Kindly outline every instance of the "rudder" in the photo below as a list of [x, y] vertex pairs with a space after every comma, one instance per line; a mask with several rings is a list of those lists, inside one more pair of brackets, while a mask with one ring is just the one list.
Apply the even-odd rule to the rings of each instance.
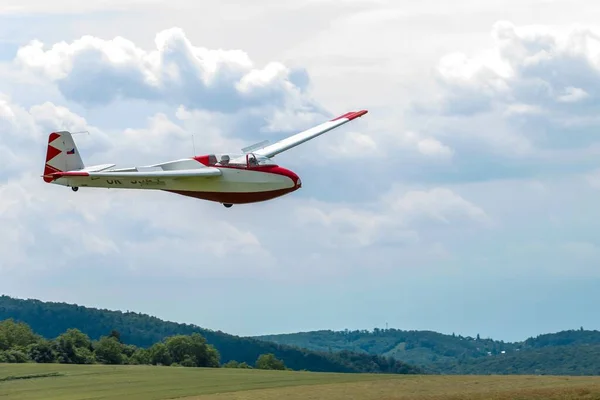
[[49, 134], [45, 165], [43, 178], [45, 182], [52, 182], [52, 178], [48, 175], [57, 172], [74, 171], [83, 169], [85, 167], [74, 141], [70, 132], [66, 131], [60, 131]]

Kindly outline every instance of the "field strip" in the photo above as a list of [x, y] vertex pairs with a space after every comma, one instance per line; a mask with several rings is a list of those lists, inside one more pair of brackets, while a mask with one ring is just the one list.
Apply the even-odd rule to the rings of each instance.
[[315, 400], [319, 399], [336, 400], [515, 400], [567, 400], [600, 399], [600, 377], [492, 376], [406, 376], [374, 381], [300, 385], [296, 386], [253, 390], [187, 397], [177, 400], [277, 400], [281, 399], [292, 400]]

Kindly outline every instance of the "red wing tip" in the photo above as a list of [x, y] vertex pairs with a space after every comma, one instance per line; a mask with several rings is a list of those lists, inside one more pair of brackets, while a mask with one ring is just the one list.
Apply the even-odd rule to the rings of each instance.
[[348, 112], [333, 119], [330, 121], [333, 121], [345, 118], [349, 120], [353, 120], [354, 119], [362, 116], [368, 113], [368, 110], [364, 109], [366, 110], [354, 111]]

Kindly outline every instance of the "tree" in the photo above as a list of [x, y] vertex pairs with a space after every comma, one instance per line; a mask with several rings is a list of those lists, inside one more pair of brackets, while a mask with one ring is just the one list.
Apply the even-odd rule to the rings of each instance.
[[103, 337], [96, 343], [95, 349], [96, 360], [104, 364], [109, 364], [118, 365], [123, 363], [123, 359], [122, 346], [119, 342], [117, 338], [113, 336]]
[[29, 357], [33, 361], [39, 363], [51, 363], [55, 362], [57, 357], [56, 353], [53, 349], [52, 344], [49, 340], [42, 339], [36, 343], [30, 344], [27, 348], [27, 352]]
[[16, 348], [23, 349], [29, 345], [37, 342], [41, 338], [37, 335], [36, 335], [28, 325], [22, 322], [16, 322], [12, 319], [8, 319], [0, 322], [0, 350], [6, 350]]
[[219, 367], [219, 354], [213, 346], [207, 344], [205, 338], [196, 332], [188, 336], [186, 335], [176, 335], [166, 338], [164, 342], [173, 361], [174, 362], [184, 366], [197, 367]]
[[121, 341], [121, 336], [119, 331], [114, 329], [110, 331], [109, 337], [114, 337], [119, 343], [123, 343]]
[[94, 362], [95, 358], [93, 353], [93, 349], [91, 341], [89, 337], [77, 329], [68, 329], [67, 331], [56, 338], [54, 342], [54, 350], [60, 363], [73, 364], [90, 364]]
[[130, 357], [132, 357], [138, 349], [136, 346], [132, 345], [123, 344], [121, 345], [122, 351], [122, 353], [129, 358]]
[[156, 365], [163, 365], [168, 366], [173, 363], [172, 358], [167, 347], [164, 343], [156, 343], [148, 349], [149, 356], [151, 364]]
[[137, 349], [129, 358], [129, 363], [133, 365], [145, 365], [152, 364], [151, 356], [149, 351], [145, 349]]
[[5, 363], [25, 363], [31, 360], [26, 356], [28, 355], [23, 352], [19, 350], [14, 349], [10, 349], [5, 351], [0, 351], [0, 362]]
[[285, 370], [286, 368], [283, 362], [275, 357], [275, 355], [271, 353], [266, 354], [261, 354], [258, 358], [256, 362], [256, 369], [273, 370]]
[[235, 360], [230, 360], [230, 361], [224, 364], [223, 367], [224, 368], [239, 368], [239, 362]]

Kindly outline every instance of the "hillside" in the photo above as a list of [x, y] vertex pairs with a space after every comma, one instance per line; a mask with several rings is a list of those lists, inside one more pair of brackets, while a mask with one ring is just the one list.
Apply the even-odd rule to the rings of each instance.
[[284, 362], [290, 369], [324, 372], [418, 373], [419, 369], [390, 358], [346, 351], [334, 353], [312, 351], [250, 338], [245, 338], [203, 328], [193, 325], [170, 322], [140, 313], [104, 310], [62, 303], [17, 299], [6, 296], [0, 296], [0, 321], [10, 319], [26, 323], [36, 333], [48, 339], [55, 338], [72, 327], [78, 329], [95, 341], [108, 334], [113, 330], [119, 331], [121, 342], [144, 348], [149, 347], [169, 336], [199, 333], [219, 351], [221, 364], [233, 360], [253, 365], [261, 354], [271, 353]]
[[337, 351], [346, 350], [395, 358], [410, 364], [419, 366], [430, 373], [459, 374], [522, 374], [595, 375], [600, 373], [600, 332], [580, 329], [542, 335], [519, 342], [512, 343], [476, 337], [465, 337], [458, 335], [446, 335], [429, 331], [405, 331], [394, 329], [376, 329], [372, 331], [322, 331], [260, 336], [258, 339], [320, 351]]
[[454, 361], [463, 358], [469, 359], [488, 356], [488, 354], [499, 354], [503, 351], [511, 352], [521, 347], [520, 345], [489, 339], [474, 338], [457, 335], [447, 335], [430, 331], [406, 331], [394, 329], [376, 329], [372, 332], [367, 330], [353, 331], [320, 331], [289, 334], [260, 336], [258, 339], [320, 351], [337, 351], [346, 350], [388, 356], [419, 365], [430, 365], [437, 362]]
[[535, 374], [554, 375], [600, 375], [600, 345], [574, 345], [568, 346], [545, 347], [525, 350], [511, 354], [503, 354], [493, 357], [487, 357], [470, 360], [466, 362], [454, 362], [446, 364], [442, 363], [434, 365], [435, 369], [442, 370], [446, 373], [463, 375], [472, 374], [512, 374], [531, 375]]

